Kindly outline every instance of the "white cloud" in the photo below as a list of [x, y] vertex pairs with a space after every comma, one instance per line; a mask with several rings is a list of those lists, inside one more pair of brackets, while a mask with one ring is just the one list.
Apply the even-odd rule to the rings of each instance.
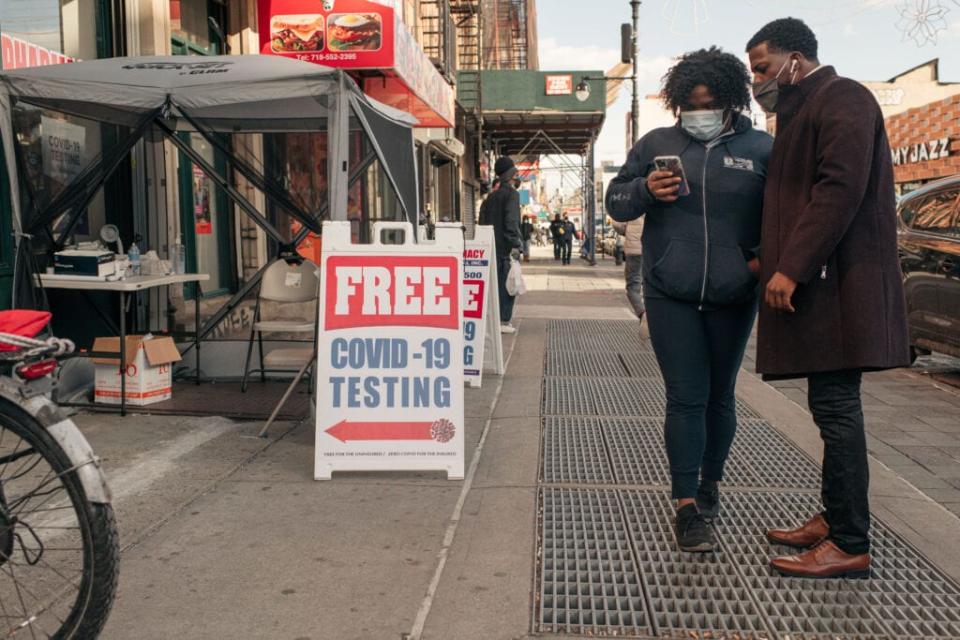
[[855, 26], [851, 23], [849, 23], [844, 26], [843, 33], [844, 37], [855, 37], [859, 35], [859, 33]]
[[554, 38], [540, 38], [539, 45], [539, 52], [540, 66], [542, 70], [567, 70], [573, 68], [589, 70], [594, 70], [598, 69], [607, 70], [619, 62], [619, 50], [592, 46], [578, 46], [562, 45]]
[[[594, 46], [575, 46], [561, 44], [553, 37], [541, 37], [539, 45], [540, 70], [569, 70], [573, 69], [596, 70], [608, 70], [620, 62], [620, 49]], [[665, 56], [648, 58], [641, 55], [638, 72], [641, 85], [659, 81], [670, 65], [671, 59]]]

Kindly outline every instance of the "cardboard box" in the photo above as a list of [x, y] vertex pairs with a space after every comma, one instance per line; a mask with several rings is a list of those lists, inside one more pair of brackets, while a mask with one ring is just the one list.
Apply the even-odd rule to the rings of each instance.
[[116, 258], [113, 252], [96, 250], [92, 251], [80, 250], [63, 250], [54, 254], [54, 273], [62, 275], [74, 275], [104, 278], [115, 273], [116, 269]]
[[[172, 338], [132, 335], [126, 337], [125, 367], [126, 383], [126, 401], [128, 405], [143, 406], [172, 398], [172, 363], [180, 361], [181, 357]], [[91, 359], [95, 366], [95, 402], [106, 404], [121, 404], [121, 387], [119, 350], [120, 352], [120, 337], [101, 337], [95, 339], [92, 350], [96, 353], [116, 353], [117, 357], [95, 357]]]

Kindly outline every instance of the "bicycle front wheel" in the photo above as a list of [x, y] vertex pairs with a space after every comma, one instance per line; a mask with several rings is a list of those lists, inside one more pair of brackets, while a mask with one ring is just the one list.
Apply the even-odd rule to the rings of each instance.
[[119, 563], [118, 541], [113, 511], [111, 505], [90, 503], [69, 458], [58, 444], [34, 418], [11, 403], [0, 400], [0, 636], [23, 638], [87, 639], [97, 637], [105, 623], [115, 596]]

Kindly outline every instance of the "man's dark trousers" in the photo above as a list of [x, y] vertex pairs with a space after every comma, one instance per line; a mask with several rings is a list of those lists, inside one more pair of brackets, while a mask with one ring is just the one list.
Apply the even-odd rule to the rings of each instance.
[[561, 250], [562, 242], [558, 237], [553, 239], [554, 252], [554, 256], [555, 260], [561, 260]]
[[573, 242], [572, 238], [566, 238], [561, 241], [562, 243], [562, 254], [561, 256], [563, 264], [570, 264], [572, 251]]
[[858, 369], [811, 374], [808, 378], [808, 403], [815, 422], [819, 427], [824, 446], [822, 473], [822, 499], [825, 509], [824, 514], [830, 529], [829, 538], [846, 553], [857, 555], [869, 552], [869, 532], [870, 520], [868, 500], [869, 474], [864, 422], [861, 400], [861, 373]]
[[507, 256], [498, 256], [497, 260], [500, 319], [501, 324], [511, 322], [515, 298], [509, 294], [506, 288], [506, 283], [510, 268], [511, 262], [509, 255]]

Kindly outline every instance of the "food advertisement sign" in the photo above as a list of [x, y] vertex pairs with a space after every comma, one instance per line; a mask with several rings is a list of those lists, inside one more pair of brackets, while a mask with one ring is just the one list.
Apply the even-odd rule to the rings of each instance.
[[394, 9], [388, 4], [366, 0], [260, 0], [258, 4], [261, 53], [295, 58], [309, 62], [342, 68], [382, 68], [392, 66], [394, 46]]
[[419, 127], [453, 127], [455, 120], [454, 91], [419, 45], [389, 0], [258, 0], [259, 24], [267, 26], [260, 31], [261, 54], [289, 57], [337, 68], [352, 69], [376, 69], [383, 72], [381, 76], [361, 81], [365, 92], [372, 97], [417, 118]]
[[403, 232], [405, 244], [352, 244], [350, 222], [324, 222], [320, 296], [321, 308], [317, 339], [318, 377], [315, 446], [315, 479], [330, 479], [334, 471], [401, 471], [430, 470], [445, 471], [449, 479], [462, 479], [464, 474], [464, 405], [461, 315], [463, 234], [459, 227], [438, 225], [435, 243], [415, 243], [410, 223], [376, 223], [373, 237], [381, 239], [383, 231]]

